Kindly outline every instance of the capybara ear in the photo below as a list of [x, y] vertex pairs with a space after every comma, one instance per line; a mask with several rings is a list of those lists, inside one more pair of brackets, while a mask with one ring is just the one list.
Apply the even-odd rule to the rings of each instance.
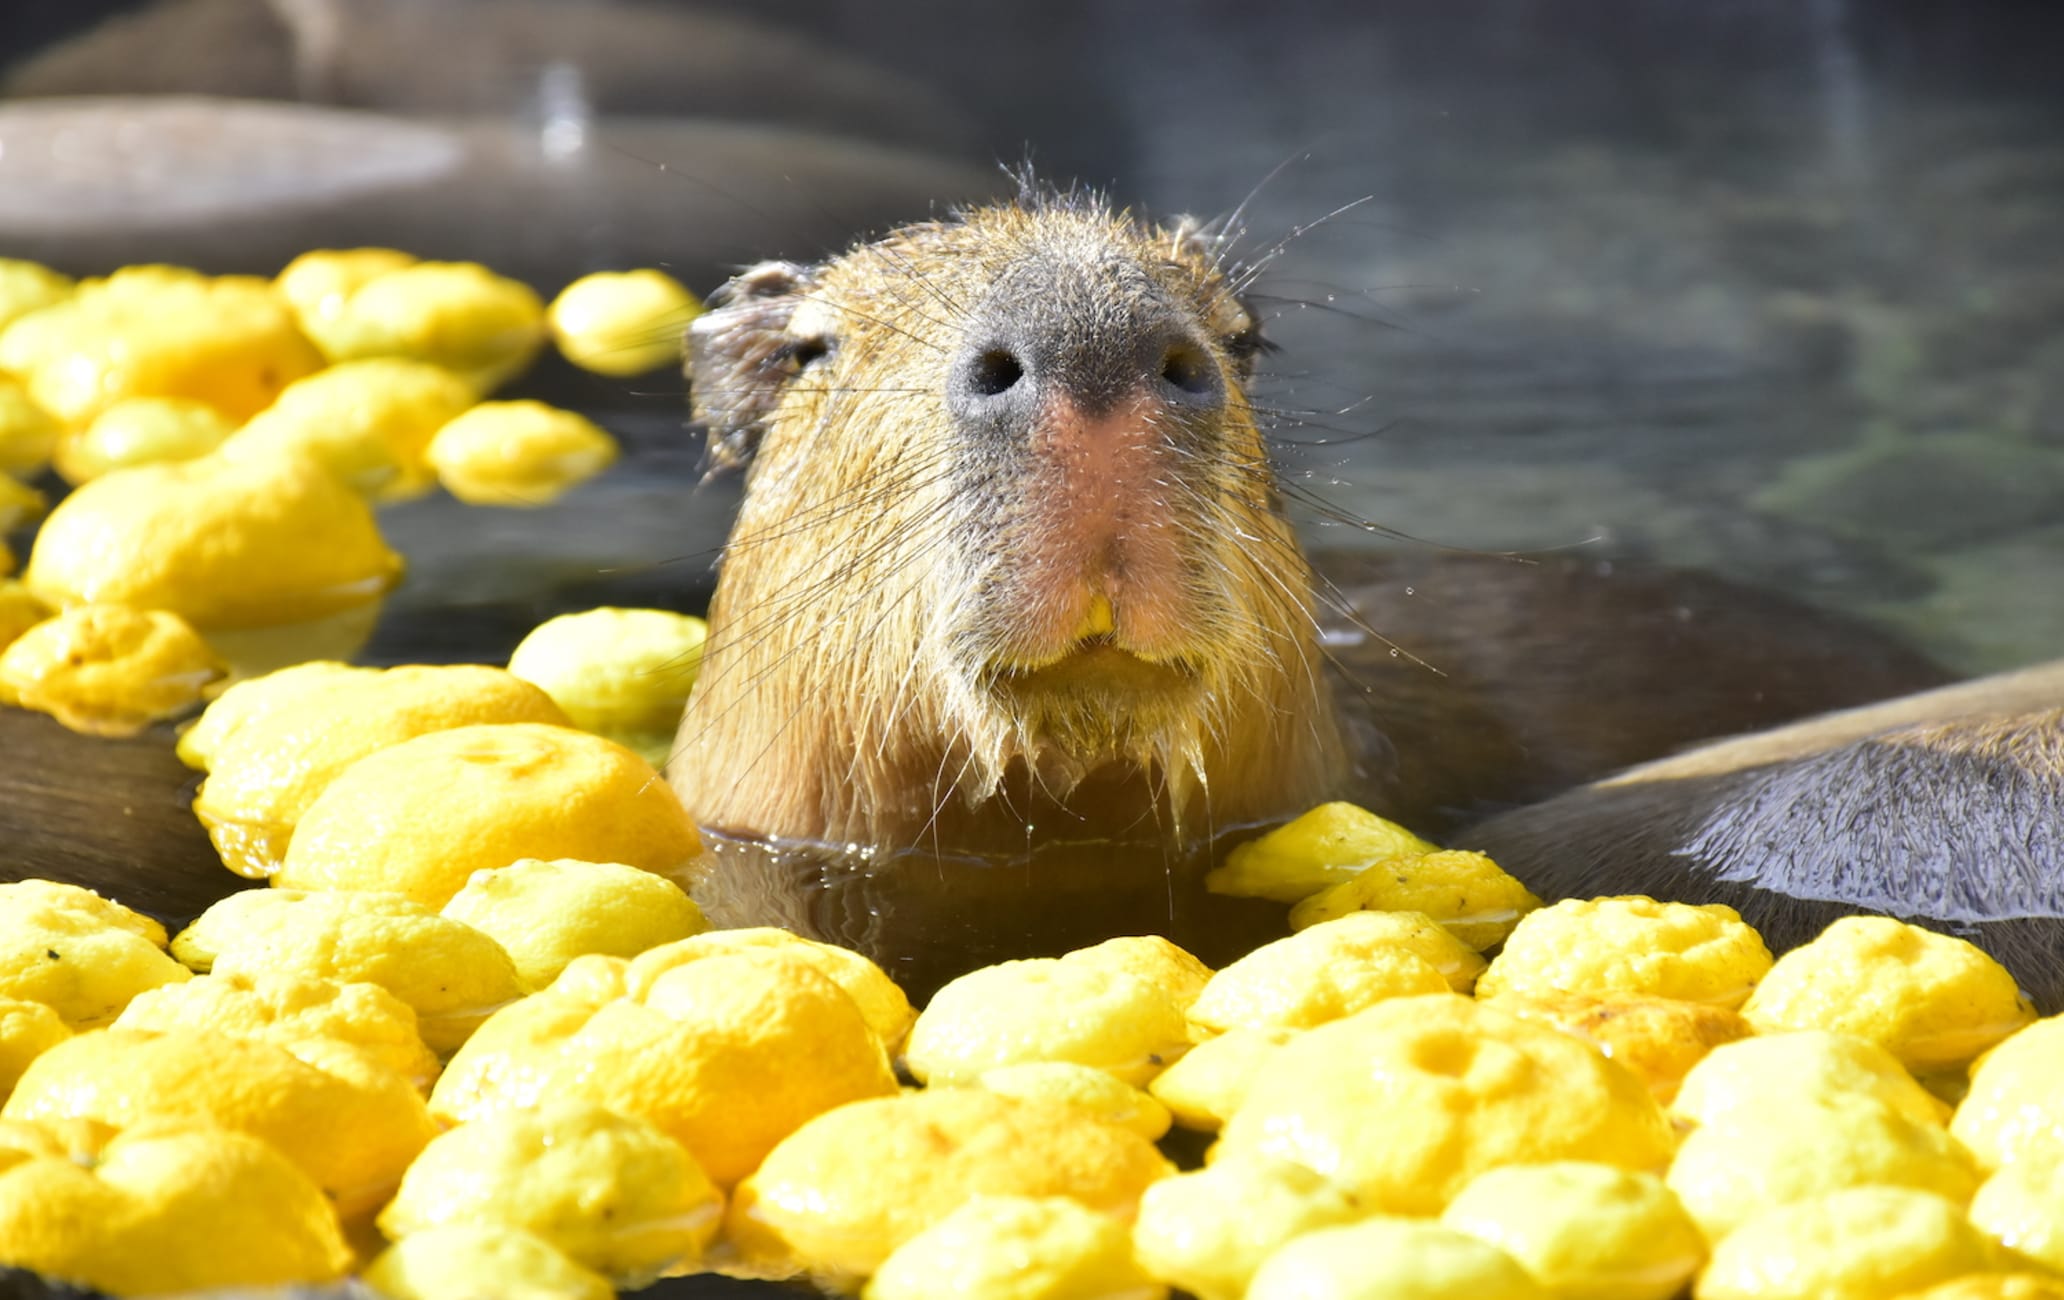
[[1205, 222], [1194, 216], [1180, 215], [1165, 227], [1169, 242], [1168, 255], [1173, 259], [1181, 261], [1200, 261], [1216, 265], [1234, 236], [1219, 222]]
[[786, 382], [798, 371], [799, 342], [789, 335], [790, 320], [814, 283], [815, 269], [784, 261], [768, 261], [749, 268], [711, 295], [708, 310], [689, 327], [687, 367], [693, 416], [707, 429], [706, 470], [713, 472], [741, 467], [749, 460]]

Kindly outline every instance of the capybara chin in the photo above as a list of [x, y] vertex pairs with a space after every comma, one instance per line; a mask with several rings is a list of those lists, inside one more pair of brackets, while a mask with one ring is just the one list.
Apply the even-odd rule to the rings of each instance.
[[726, 552], [701, 677], [680, 731], [671, 777], [690, 809], [714, 828], [775, 837], [894, 846], [930, 839], [954, 849], [1017, 845], [1044, 819], [1077, 836], [1120, 833], [1157, 815], [1181, 842], [1221, 827], [1286, 815], [1341, 785], [1345, 766], [1317, 651], [1311, 574], [1276, 501], [1268, 455], [1245, 394], [1260, 341], [1257, 323], [1216, 266], [1216, 245], [1186, 226], [1162, 231], [1088, 200], [1034, 197], [900, 230], [818, 268], [765, 264], [736, 279], [691, 330], [692, 394], [720, 456], [752, 456], [745, 504]]

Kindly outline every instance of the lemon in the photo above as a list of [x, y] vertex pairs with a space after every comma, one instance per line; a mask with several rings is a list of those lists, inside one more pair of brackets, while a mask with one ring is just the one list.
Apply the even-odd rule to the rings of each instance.
[[191, 978], [189, 972], [165, 952], [166, 933], [159, 923], [80, 887], [39, 880], [0, 883], [0, 996], [47, 1004], [73, 1029], [110, 1023], [133, 997], [146, 990]]
[[43, 1003], [8, 997], [0, 997], [0, 1099], [10, 1092], [29, 1063], [38, 1055], [68, 1038], [72, 1033], [54, 1009]]
[[443, 486], [460, 500], [473, 505], [515, 507], [543, 506], [611, 466], [618, 454], [617, 443], [605, 430], [584, 416], [528, 399], [516, 401], [484, 402], [440, 428], [425, 454]]
[[1784, 955], [1741, 1010], [1760, 1034], [1817, 1027], [1878, 1042], [1915, 1072], [1959, 1067], [2034, 1019], [2035, 1012], [2004, 967], [1969, 942], [1882, 917], [1848, 917], [1835, 921], [1813, 941]]
[[2064, 1165], [2048, 1160], [2022, 1160], [1998, 1170], [1979, 1187], [1969, 1207], [1972, 1222], [2028, 1265], [2064, 1274]]
[[1663, 1182], [1652, 1175], [1577, 1160], [1492, 1169], [1475, 1179], [1451, 1201], [1440, 1219], [1444, 1225], [1488, 1242], [1509, 1254], [1554, 1296], [1571, 1300], [1666, 1300], [1681, 1293], [1705, 1258], [1706, 1247], [1698, 1227]]
[[227, 666], [184, 620], [167, 612], [138, 610], [119, 605], [92, 604], [73, 607], [26, 631], [0, 653], [0, 699], [51, 715], [73, 731], [110, 736], [131, 736], [158, 720], [190, 711], [200, 704], [205, 690], [227, 674]]
[[593, 952], [628, 958], [708, 928], [698, 906], [673, 882], [644, 870], [615, 863], [525, 859], [496, 870], [478, 871], [441, 910], [442, 915], [464, 922], [494, 938], [514, 960], [524, 981], [533, 988], [545, 987], [575, 957]]
[[528, 857], [620, 863], [654, 872], [676, 869], [701, 851], [697, 831], [668, 783], [645, 760], [614, 742], [569, 728], [530, 722], [471, 726], [433, 732], [376, 751], [346, 768], [321, 792], [297, 823], [274, 883], [289, 888], [397, 891], [435, 908], [446, 904], [477, 870], [501, 868]]
[[222, 446], [226, 457], [288, 455], [314, 460], [357, 491], [383, 501], [406, 499], [429, 491], [435, 480], [424, 454], [437, 430], [479, 400], [476, 391], [463, 379], [442, 367], [397, 356], [345, 362], [298, 380], [283, 390], [276, 401], [253, 417]]
[[1158, 1141], [1172, 1125], [1169, 1109], [1147, 1094], [1101, 1070], [1066, 1062], [1030, 1062], [991, 1069], [977, 1078], [977, 1087], [1002, 1095], [1072, 1107], [1108, 1123], [1136, 1133], [1150, 1141]]
[[1991, 1250], [1981, 1233], [1967, 1222], [1957, 1204], [1940, 1196], [1910, 1188], [1866, 1187], [1834, 1192], [1813, 1200], [1777, 1207], [1758, 1215], [1715, 1245], [1710, 1261], [1693, 1289], [1696, 1300], [1878, 1300], [1991, 1268]]
[[737, 952], [711, 955], [667, 969], [634, 997], [623, 978], [633, 964], [601, 956], [582, 957], [569, 965], [552, 987], [498, 1013], [452, 1058], [431, 1096], [435, 1113], [461, 1123], [534, 1104], [543, 1097], [580, 1098], [647, 1121], [681, 1143], [718, 1184], [728, 1186], [753, 1170], [768, 1151], [809, 1119], [843, 1103], [890, 1093], [896, 1085], [885, 1052], [854, 1002], [838, 985], [802, 963], [775, 953]]
[[1074, 1110], [970, 1089], [948, 1088], [854, 1102], [819, 1115], [782, 1141], [736, 1190], [727, 1220], [728, 1234], [750, 1263], [786, 1262], [833, 1281], [870, 1275], [899, 1247], [976, 1195], [1067, 1196], [1092, 1210], [1130, 1219], [1145, 1188], [1173, 1170], [1151, 1143], [1133, 1133], [1100, 1122]]
[[622, 272], [597, 272], [582, 277], [565, 287], [548, 307], [548, 323], [559, 350], [573, 363], [592, 372], [613, 376], [631, 376], [682, 361], [686, 327], [702, 310], [699, 300], [674, 278], [654, 268]]
[[976, 1295], [991, 1300], [1160, 1300], [1168, 1294], [1135, 1262], [1125, 1224], [1062, 1197], [976, 1196], [899, 1247], [879, 1268], [863, 1292], [864, 1300], [959, 1300]]
[[469, 1122], [434, 1139], [409, 1168], [396, 1195], [378, 1219], [382, 1233], [397, 1240], [434, 1227], [464, 1223], [503, 1225], [528, 1231], [582, 1265], [628, 1285], [639, 1285], [669, 1271], [693, 1271], [722, 1222], [723, 1196], [681, 1145], [644, 1121], [617, 1115], [589, 1101], [547, 1100], [534, 1110], [506, 1112]]
[[[498, 275], [478, 263], [416, 262], [395, 266], [374, 256], [331, 277], [326, 292], [348, 285], [332, 309], [303, 313], [300, 321], [332, 364], [374, 357], [402, 357], [427, 362], [460, 374], [480, 392], [488, 391], [525, 369], [544, 341], [544, 307], [536, 293], [523, 283]], [[313, 291], [314, 285], [296, 285], [296, 295]]]
[[1950, 1122], [1951, 1132], [1971, 1150], [1983, 1168], [1991, 1171], [2026, 1159], [2064, 1164], [2064, 1096], [2060, 1096], [2056, 1082], [2064, 1076], [2064, 1017], [2049, 1017], [2018, 1031], [1980, 1058], [1971, 1071], [1970, 1087]]
[[1227, 1156], [1196, 1172], [1180, 1174], [1152, 1184], [1142, 1196], [1133, 1232], [1135, 1254], [1152, 1275], [1204, 1300], [1241, 1300], [1255, 1271], [1267, 1256], [1290, 1239], [1317, 1229], [1342, 1225], [1363, 1217], [1364, 1212], [1348, 1193], [1301, 1165], [1263, 1158]]
[[1594, 997], [1552, 993], [1540, 995], [1506, 995], [1487, 1000], [1487, 1005], [1511, 1015], [1552, 1026], [1587, 1041], [1640, 1077], [1658, 1102], [1667, 1106], [1675, 1099], [1686, 1073], [1716, 1047], [1747, 1038], [1753, 1031], [1739, 1013], [1713, 1005], [1637, 996]]
[[1186, 1011], [1214, 974], [1202, 961], [1162, 936], [1122, 936], [1065, 954], [1062, 960], [1074, 964], [1122, 971], [1144, 980], [1169, 995], [1179, 1008]]
[[234, 461], [212, 456], [190, 461], [143, 466], [109, 473], [78, 488], [54, 509], [36, 539], [24, 580], [46, 598], [60, 603], [105, 602], [174, 612], [204, 631], [292, 623], [360, 606], [379, 597], [398, 580], [402, 561], [384, 545], [367, 503], [318, 467], [284, 457]]
[[1142, 1086], [1190, 1046], [1182, 1011], [1167, 993], [1124, 971], [1049, 957], [1002, 962], [959, 977], [939, 990], [911, 1027], [904, 1061], [916, 1079], [933, 1084], [971, 1083], [990, 1068], [1031, 1061], [1068, 1061], [1105, 1070], [1125, 1082]]
[[1496, 1012], [1451, 993], [1388, 1000], [1353, 1016], [1304, 1032], [1269, 1056], [1222, 1132], [1220, 1152], [1268, 1155], [1303, 1163], [1361, 1196], [1373, 1212], [1436, 1215], [1460, 1188], [1487, 1168], [1575, 1157], [1640, 1171], [1661, 1169], [1670, 1156], [1673, 1135], [1661, 1111], [1636, 1076], [1569, 1036]]
[[378, 985], [364, 982], [347, 983], [294, 971], [222, 972], [147, 991], [131, 1001], [112, 1028], [161, 1032], [201, 1029], [289, 1048], [308, 1039], [326, 1039], [346, 1044], [408, 1080], [418, 1091], [427, 1091], [437, 1074], [438, 1063], [420, 1036], [414, 1010]]
[[267, 724], [277, 712], [298, 700], [302, 690], [341, 676], [357, 676], [361, 682], [374, 678], [380, 670], [356, 667], [336, 661], [316, 660], [235, 682], [211, 702], [202, 715], [182, 731], [175, 752], [186, 765], [206, 772], [213, 764], [214, 757], [236, 732], [248, 724]]
[[1319, 806], [1267, 834], [1234, 848], [1221, 866], [1206, 875], [1206, 886], [1211, 892], [1294, 904], [1332, 886], [1346, 883], [1378, 862], [1436, 852], [1439, 847], [1390, 822], [1352, 804], [1336, 802]]
[[1969, 1201], [1979, 1178], [1969, 1154], [1941, 1126], [1911, 1121], [1890, 1108], [1856, 1103], [1823, 1107], [1795, 1103], [1759, 1114], [1735, 1113], [1702, 1125], [1685, 1138], [1669, 1169], [1668, 1182], [1710, 1240], [1718, 1240], [1756, 1214], [1772, 1206], [1805, 1201], [1835, 1190], [1861, 1186], [1902, 1186], [1935, 1192], [1961, 1205]]
[[1246, 1294], [1249, 1300], [1447, 1300], [1465, 1295], [1473, 1300], [1544, 1300], [1549, 1294], [1510, 1257], [1482, 1240], [1430, 1222], [1395, 1219], [1375, 1219], [1303, 1234], [1273, 1253], [1258, 1269]]
[[645, 951], [625, 969], [625, 985], [630, 996], [642, 998], [658, 978], [680, 964], [712, 955], [741, 952], [760, 952], [799, 962], [832, 981], [852, 999], [885, 1049], [894, 1050], [902, 1041], [916, 1015], [906, 995], [877, 964], [857, 952], [771, 927], [751, 927], [710, 931]]
[[1460, 850], [1410, 854], [1378, 861], [1346, 881], [1296, 904], [1289, 919], [1293, 928], [1300, 929], [1362, 910], [1418, 912], [1429, 916], [1478, 952], [1503, 942], [1523, 915], [1542, 906], [1541, 900], [1484, 854]]
[[326, 1282], [344, 1275], [352, 1258], [332, 1208], [308, 1176], [266, 1142], [233, 1131], [205, 1128], [182, 1131], [141, 1130], [116, 1136], [89, 1161], [56, 1154], [0, 1169], [0, 1263], [126, 1296]]
[[1729, 906], [1658, 902], [1645, 896], [1565, 900], [1524, 917], [1478, 984], [1477, 995], [1567, 993], [1594, 995], [1634, 994], [1738, 1008], [1771, 967], [1772, 957], [1760, 937]]
[[108, 1029], [78, 1034], [33, 1060], [0, 1114], [9, 1119], [89, 1118], [123, 1130], [148, 1121], [209, 1125], [250, 1134], [271, 1143], [315, 1180], [346, 1218], [375, 1209], [390, 1196], [404, 1169], [437, 1131], [422, 1098], [405, 1079], [341, 1045], [306, 1039], [287, 1048], [196, 1029], [162, 1033]]
[[180, 268], [127, 268], [104, 280], [83, 282], [72, 296], [18, 318], [0, 332], [0, 368], [25, 377], [36, 402], [68, 426], [84, 426], [114, 402], [133, 397], [181, 397], [207, 402], [232, 421], [242, 421], [271, 403], [285, 385], [321, 367], [321, 357], [299, 330], [289, 309], [264, 282], [244, 277], [204, 277]]
[[561, 722], [564, 716], [543, 692], [499, 669], [471, 665], [398, 667], [383, 671], [300, 667], [238, 685], [208, 709], [181, 750], [187, 761], [204, 760], [210, 772], [193, 805], [227, 867], [249, 877], [265, 877], [277, 872], [300, 819], [340, 773], [365, 756], [405, 740], [438, 731], [484, 723]]
[[117, 469], [160, 462], [194, 460], [217, 450], [236, 428], [216, 407], [196, 399], [169, 397], [129, 398], [106, 407], [86, 427], [65, 434], [53, 455], [59, 472], [75, 486]]
[[378, 277], [418, 263], [412, 254], [389, 248], [365, 247], [341, 250], [332, 249], [314, 250], [295, 257], [273, 280], [273, 290], [286, 301], [310, 339], [320, 339], [328, 323], [340, 316], [354, 293]]
[[1168, 1108], [1175, 1122], [1190, 1130], [1217, 1131], [1244, 1100], [1254, 1078], [1275, 1050], [1294, 1040], [1298, 1031], [1277, 1026], [1259, 1029], [1233, 1029], [1198, 1044], [1149, 1083], [1148, 1093]]
[[1748, 1038], [1716, 1048], [1686, 1073], [1671, 1109], [1680, 1119], [1704, 1126], [1735, 1120], [1751, 1124], [1776, 1111], [1803, 1105], [1829, 1107], [1854, 1104], [1887, 1107], [1913, 1122], [1941, 1127], [1949, 1118], [1949, 1108], [1917, 1083], [1897, 1059], [1873, 1042], [1823, 1031], [1804, 1031]]
[[510, 657], [509, 672], [539, 686], [559, 704], [574, 725], [610, 737], [663, 762], [699, 668], [708, 625], [702, 619], [662, 610], [605, 607], [551, 619], [529, 632]]
[[62, 300], [73, 292], [72, 278], [36, 262], [0, 257], [0, 330], [20, 316]]
[[37, 403], [23, 384], [9, 374], [0, 373], [0, 476], [30, 478], [39, 473], [51, 458], [61, 438], [62, 426], [57, 419]]
[[400, 896], [367, 892], [308, 893], [262, 888], [237, 892], [215, 904], [173, 941], [173, 954], [196, 970], [239, 979], [294, 975], [380, 986], [415, 1012], [418, 1029], [427, 1045], [442, 1052], [454, 1049], [488, 1016], [527, 992], [509, 956], [489, 936]]
[[386, 1250], [365, 1269], [363, 1281], [391, 1300], [612, 1300], [616, 1293], [607, 1279], [579, 1265], [534, 1234], [501, 1225], [468, 1223], [437, 1227], [409, 1235]]
[[1362, 925], [1362, 916], [1376, 922], [1376, 914], [1355, 913], [1261, 946], [1215, 974], [1189, 1009], [1189, 1020], [1211, 1031], [1278, 1026], [1300, 1030], [1336, 1020], [1386, 999], [1450, 991], [1450, 984], [1441, 971], [1406, 947], [1392, 941], [1386, 925]]

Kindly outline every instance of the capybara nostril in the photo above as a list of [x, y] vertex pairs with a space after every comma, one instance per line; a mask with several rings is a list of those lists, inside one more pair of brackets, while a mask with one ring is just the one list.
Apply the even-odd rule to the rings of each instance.
[[1164, 399], [1195, 407], [1219, 405], [1224, 400], [1225, 390], [1219, 367], [1206, 350], [1188, 338], [1181, 338], [1167, 346], [1162, 356], [1158, 378], [1160, 392]]
[[986, 397], [1001, 396], [1015, 386], [1023, 376], [1023, 367], [1017, 357], [1007, 347], [993, 346], [978, 353], [967, 363], [965, 382], [973, 394]]

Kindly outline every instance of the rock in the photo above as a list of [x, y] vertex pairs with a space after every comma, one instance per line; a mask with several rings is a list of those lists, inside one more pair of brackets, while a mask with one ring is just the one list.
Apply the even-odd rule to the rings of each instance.
[[605, 266], [662, 265], [692, 285], [708, 288], [742, 263], [768, 256], [814, 257], [844, 245], [858, 231], [923, 216], [938, 206], [997, 191], [1001, 175], [936, 156], [788, 128], [692, 119], [606, 118], [551, 134], [492, 119], [411, 120], [367, 112], [224, 99], [111, 97], [0, 104], [0, 248], [76, 272], [95, 272], [132, 260], [180, 262], [212, 271], [275, 272], [294, 255], [311, 247], [388, 244], [431, 258], [478, 260], [551, 291], [580, 274]]
[[0, 84], [9, 96], [199, 94], [278, 99], [413, 113], [540, 115], [558, 98], [575, 94], [597, 114], [710, 116], [827, 129], [916, 146], [965, 150], [971, 143], [968, 115], [920, 83], [786, 31], [740, 17], [622, 0], [163, 0], [114, 19], [21, 64]]

